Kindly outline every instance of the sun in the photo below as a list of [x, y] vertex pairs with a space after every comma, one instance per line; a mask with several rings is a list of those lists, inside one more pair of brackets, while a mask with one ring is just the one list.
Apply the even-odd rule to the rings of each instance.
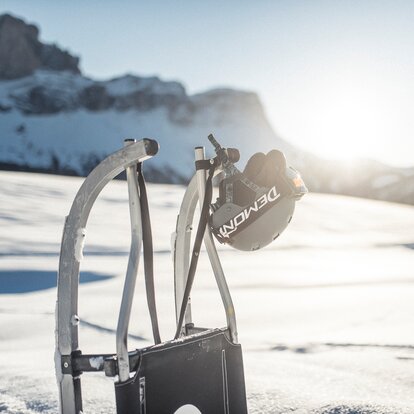
[[342, 160], [366, 159], [391, 160], [393, 154], [398, 155], [398, 147], [392, 144], [393, 137], [403, 135], [405, 131], [398, 108], [402, 105], [396, 100], [395, 85], [386, 81], [386, 76], [376, 77], [371, 73], [360, 69], [336, 73], [332, 69], [329, 75], [315, 78], [291, 90], [289, 99], [285, 100], [285, 108], [278, 105], [279, 115], [275, 124], [278, 131], [295, 145], [327, 159]]
[[375, 91], [370, 90], [365, 86], [346, 82], [330, 86], [317, 98], [312, 111], [316, 127], [313, 133], [320, 153], [330, 158], [349, 160], [368, 156], [373, 153], [376, 145], [380, 144], [382, 133], [380, 129], [381, 121], [381, 111]]

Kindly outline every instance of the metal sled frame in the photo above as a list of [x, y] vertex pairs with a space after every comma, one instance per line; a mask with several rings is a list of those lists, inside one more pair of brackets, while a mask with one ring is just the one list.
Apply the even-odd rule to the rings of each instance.
[[[69, 214], [66, 218], [62, 240], [58, 276], [58, 296], [56, 308], [56, 339], [55, 364], [59, 390], [60, 410], [61, 414], [82, 414], [81, 376], [82, 372], [104, 371], [109, 376], [119, 375], [119, 381], [128, 380], [131, 369], [139, 356], [133, 352], [128, 353], [127, 342], [129, 322], [137, 274], [142, 241], [141, 214], [136, 170], [137, 164], [154, 156], [158, 150], [158, 144], [155, 140], [144, 139], [140, 141], [126, 140], [125, 147], [106, 158], [90, 173], [76, 195]], [[78, 340], [78, 295], [79, 271], [86, 226], [91, 208], [104, 186], [125, 169], [127, 174], [131, 227], [131, 246], [116, 335], [116, 354], [81, 355]], [[173, 243], [176, 312], [177, 320], [183, 296], [188, 272], [192, 223], [198, 199], [203, 200], [207, 172], [199, 169], [192, 179], [185, 193], [177, 221], [176, 232]], [[237, 329], [233, 304], [211, 233], [208, 227], [203, 238], [225, 309], [230, 340], [237, 344]], [[199, 331], [192, 323], [190, 301], [186, 310], [185, 323], [181, 334], [186, 335]], [[195, 150], [196, 160], [204, 159], [204, 148], [200, 147]]]

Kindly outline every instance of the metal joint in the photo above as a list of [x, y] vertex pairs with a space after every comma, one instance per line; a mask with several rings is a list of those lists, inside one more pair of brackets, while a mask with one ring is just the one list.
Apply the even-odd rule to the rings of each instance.
[[[103, 367], [104, 372], [107, 377], [114, 377], [119, 375], [118, 359], [116, 355], [114, 355], [105, 358], [104, 362]], [[128, 356], [130, 372], [134, 372], [137, 368], [139, 363], [140, 353], [137, 351], [129, 352]]]
[[61, 365], [62, 373], [71, 375], [73, 377], [79, 377], [82, 373], [82, 371], [78, 370], [75, 369], [74, 365], [74, 359], [82, 355], [82, 351], [78, 350], [71, 353], [73, 354], [70, 355], [62, 355], [61, 358]]

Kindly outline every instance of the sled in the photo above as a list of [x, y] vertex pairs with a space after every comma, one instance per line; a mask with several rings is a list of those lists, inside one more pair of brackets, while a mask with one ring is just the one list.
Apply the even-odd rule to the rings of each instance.
[[[103, 372], [106, 376], [115, 378], [116, 414], [170, 414], [182, 412], [183, 407], [191, 407], [204, 414], [247, 414], [246, 396], [241, 347], [238, 343], [235, 313], [229, 290], [205, 213], [210, 206], [212, 177], [221, 172], [220, 159], [205, 160], [204, 147], [195, 148], [196, 173], [188, 185], [180, 208], [173, 240], [174, 276], [177, 331], [174, 339], [162, 342], [158, 331], [152, 265], [152, 243], [146, 191], [142, 171], [142, 163], [158, 153], [158, 143], [154, 140], [144, 139], [139, 141], [126, 139], [124, 148], [107, 157], [87, 177], [76, 195], [69, 214], [66, 218], [61, 247], [58, 277], [58, 293], [56, 313], [56, 339], [55, 362], [61, 414], [86, 414], [82, 408], [81, 376], [90, 372]], [[78, 340], [78, 329], [80, 318], [78, 314], [78, 296], [79, 270], [87, 221], [94, 203], [104, 186], [125, 169], [127, 177], [131, 226], [131, 246], [116, 334], [116, 351], [108, 354], [83, 354]], [[202, 240], [205, 245], [226, 314], [227, 327], [208, 329], [196, 327], [192, 321], [190, 295], [192, 283]], [[143, 246], [146, 290], [155, 344], [145, 348], [128, 351], [128, 330], [135, 285], [142, 246]], [[198, 202], [201, 208], [201, 216], [194, 247], [191, 254], [191, 229]]]

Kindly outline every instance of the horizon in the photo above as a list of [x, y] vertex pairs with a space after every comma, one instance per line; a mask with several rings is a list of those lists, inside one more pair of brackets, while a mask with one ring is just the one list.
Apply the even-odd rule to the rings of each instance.
[[[242, 2], [238, 8], [234, 2], [191, 5], [185, 0], [174, 7], [158, 3], [117, 7], [109, 0], [103, 9], [94, 1], [74, 7], [43, 1], [32, 4], [25, 0], [17, 4], [4, 0], [0, 10], [0, 14], [9, 13], [39, 27], [41, 41], [54, 43], [80, 58], [80, 67], [83, 75], [97, 79], [116, 77], [126, 73], [148, 76], [154, 75], [169, 80], [176, 80], [183, 84], [189, 94], [220, 87], [248, 90], [258, 93], [270, 123], [276, 134], [293, 145], [328, 159], [371, 159], [397, 167], [414, 167], [414, 134], [414, 81], [410, 75], [414, 68], [414, 29], [410, 23], [414, 14], [414, 4], [405, 1], [349, 3], [317, 1], [311, 5], [305, 2], [258, 2], [253, 5]], [[135, 19], [139, 10], [141, 18], [138, 25]], [[140, 41], [140, 46], [134, 46], [131, 40]], [[60, 20], [65, 10], [65, 24]], [[221, 10], [214, 14], [213, 5]], [[105, 61], [108, 52], [112, 58]]]

